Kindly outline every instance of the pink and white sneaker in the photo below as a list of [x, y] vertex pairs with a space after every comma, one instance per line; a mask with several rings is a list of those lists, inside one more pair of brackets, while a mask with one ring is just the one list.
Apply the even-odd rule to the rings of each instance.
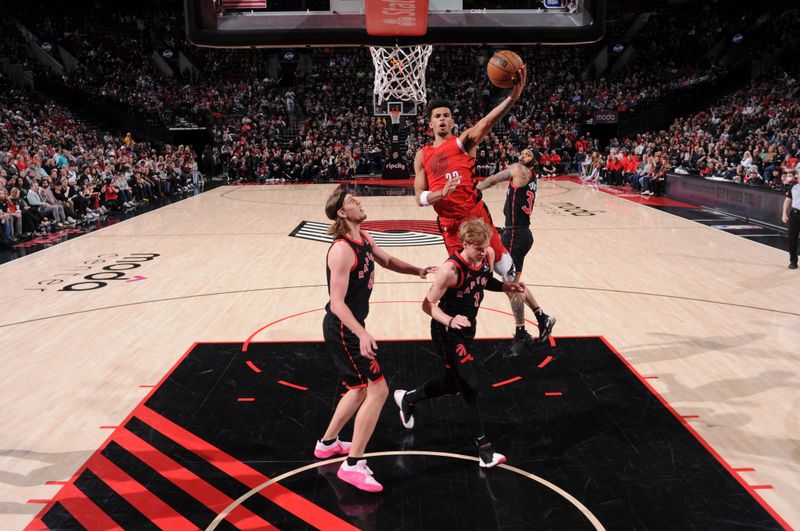
[[346, 460], [343, 461], [337, 472], [337, 477], [343, 481], [363, 491], [375, 493], [383, 491], [383, 486], [373, 478], [373, 473], [367, 465], [366, 459], [360, 459], [355, 466], [349, 466]]
[[339, 455], [347, 455], [351, 446], [351, 442], [340, 441], [337, 436], [337, 440], [329, 445], [325, 445], [322, 441], [317, 441], [314, 452], [314, 456], [320, 459], [324, 459]]

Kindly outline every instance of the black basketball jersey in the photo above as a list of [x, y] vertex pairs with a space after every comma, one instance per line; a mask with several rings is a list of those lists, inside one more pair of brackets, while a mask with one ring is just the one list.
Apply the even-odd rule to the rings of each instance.
[[530, 226], [530, 218], [536, 197], [537, 187], [537, 178], [533, 174], [527, 186], [517, 187], [513, 186], [513, 180], [509, 182], [504, 208], [505, 222], [505, 228]]
[[487, 259], [476, 269], [471, 268], [458, 253], [454, 253], [447, 259], [456, 265], [458, 278], [456, 286], [447, 289], [438, 304], [439, 308], [451, 316], [462, 315], [468, 318], [474, 328], [477, 314], [484, 295], [484, 289], [493, 272]]
[[[354, 252], [356, 261], [350, 272], [348, 286], [345, 298], [345, 303], [362, 326], [369, 312], [369, 302], [374, 282], [375, 261], [371, 245], [364, 234], [360, 233], [363, 243], [359, 243], [346, 236], [335, 239], [331, 247], [341, 240], [346, 242]], [[331, 272], [326, 257], [326, 273], [329, 296]], [[326, 306], [327, 312], [331, 313], [330, 300]]]

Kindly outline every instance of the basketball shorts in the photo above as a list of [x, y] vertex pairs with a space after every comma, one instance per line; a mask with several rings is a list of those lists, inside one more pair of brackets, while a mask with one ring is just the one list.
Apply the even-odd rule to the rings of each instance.
[[474, 348], [475, 325], [465, 329], [450, 329], [432, 319], [431, 324], [431, 335], [435, 349], [444, 360], [448, 384], [453, 389], [449, 389], [449, 393], [462, 392], [465, 387], [477, 392], [479, 380], [475, 365], [475, 359], [470, 351]]
[[501, 256], [508, 253], [501, 241], [500, 236], [492, 221], [491, 217], [485, 203], [479, 202], [465, 218], [446, 218], [440, 216], [437, 220], [449, 256], [463, 248], [459, 238], [458, 233], [461, 223], [469, 219], [476, 218], [481, 218], [490, 226], [492, 233], [490, 244], [495, 253], [495, 260], [499, 261]]
[[514, 264], [517, 274], [521, 273], [525, 257], [532, 247], [533, 243], [533, 237], [530, 228], [525, 226], [509, 227], [504, 229], [501, 239], [504, 246], [508, 249]]
[[377, 382], [384, 378], [378, 359], [370, 360], [360, 354], [360, 342], [357, 336], [348, 328], [333, 314], [326, 312], [323, 322], [323, 336], [328, 350], [336, 366], [342, 375], [342, 384], [349, 389], [365, 388], [370, 381]]

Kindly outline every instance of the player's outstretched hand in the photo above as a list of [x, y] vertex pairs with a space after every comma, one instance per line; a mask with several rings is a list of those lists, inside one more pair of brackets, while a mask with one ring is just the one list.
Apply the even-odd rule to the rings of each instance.
[[460, 177], [453, 177], [446, 183], [442, 190], [442, 197], [446, 197], [456, 189], [460, 183]]
[[378, 348], [377, 344], [373, 336], [365, 331], [363, 334], [359, 335], [360, 347], [360, 354], [366, 358], [371, 360], [375, 359]]
[[523, 64], [523, 65], [518, 71], [510, 96], [512, 100], [517, 100], [521, 95], [526, 83], [527, 73], [527, 66]]
[[429, 266], [424, 268], [420, 268], [418, 275], [422, 278], [424, 279], [426, 278], [428, 274], [435, 274], [438, 270], [438, 266]]
[[521, 293], [525, 291], [525, 287], [524, 284], [517, 282], [503, 282], [503, 292], [508, 293]]
[[470, 322], [468, 318], [462, 315], [457, 315], [450, 321], [449, 328], [455, 329], [459, 329], [466, 328], [470, 327]]

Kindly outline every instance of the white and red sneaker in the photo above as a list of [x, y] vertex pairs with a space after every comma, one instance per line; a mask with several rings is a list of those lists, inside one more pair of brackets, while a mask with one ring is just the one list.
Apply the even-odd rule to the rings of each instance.
[[339, 455], [347, 455], [351, 446], [351, 442], [340, 441], [337, 436], [337, 440], [329, 445], [325, 445], [321, 440], [317, 441], [314, 452], [314, 456], [320, 459], [324, 459]]
[[404, 398], [408, 391], [399, 389], [393, 393], [394, 400], [399, 409], [399, 412], [402, 425], [407, 429], [413, 429], [415, 424], [413, 413], [413, 407], [406, 402], [404, 402]]
[[337, 477], [343, 481], [363, 491], [376, 493], [383, 491], [383, 486], [373, 478], [373, 473], [367, 465], [366, 459], [360, 459], [355, 466], [348, 465], [346, 460], [343, 461], [337, 472]]
[[504, 455], [494, 451], [490, 443], [489, 443], [479, 447], [479, 466], [483, 468], [490, 468], [506, 462], [506, 458]]

